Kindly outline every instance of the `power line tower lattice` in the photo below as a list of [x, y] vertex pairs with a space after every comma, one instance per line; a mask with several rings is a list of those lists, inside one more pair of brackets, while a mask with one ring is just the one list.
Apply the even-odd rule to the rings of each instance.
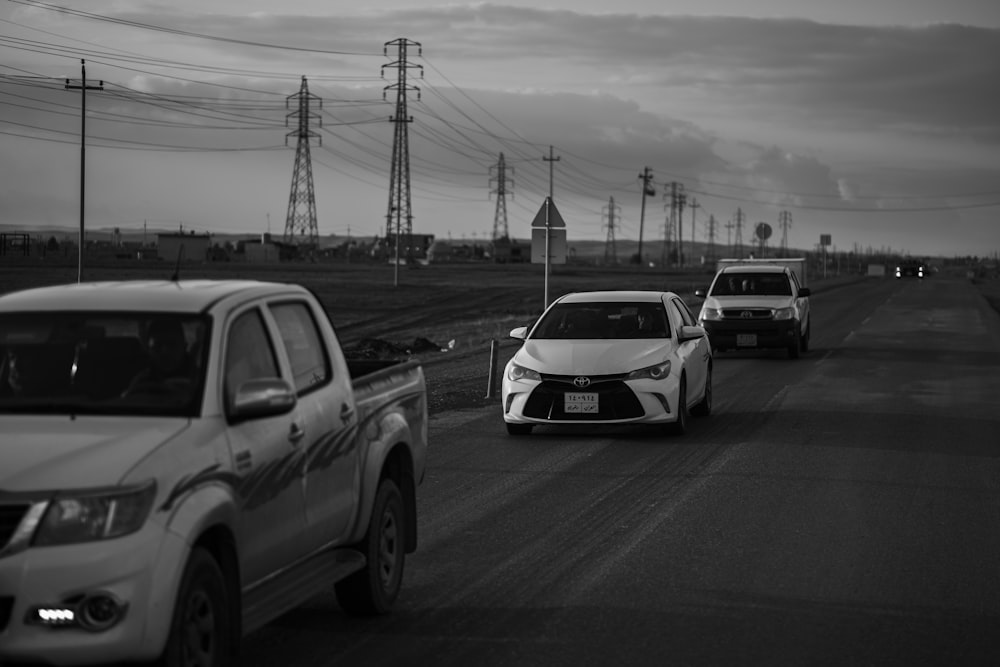
[[283, 241], [297, 246], [300, 254], [313, 255], [318, 248], [318, 231], [314, 184], [311, 165], [310, 140], [315, 137], [321, 146], [322, 137], [310, 129], [310, 122], [314, 120], [321, 126], [321, 118], [311, 110], [314, 101], [316, 108], [322, 108], [322, 100], [308, 91], [307, 79], [303, 75], [299, 92], [286, 98], [286, 109], [296, 100], [299, 108], [286, 116], [286, 125], [290, 124], [289, 119], [296, 119], [296, 129], [286, 134], [286, 146], [289, 137], [295, 136], [297, 140], [296, 153]]
[[407, 71], [412, 68], [418, 69], [423, 77], [423, 65], [409, 63], [407, 59], [409, 47], [417, 47], [418, 55], [422, 55], [422, 47], [420, 43], [402, 37], [385, 43], [383, 52], [387, 56], [390, 45], [396, 47], [398, 55], [396, 60], [382, 66], [381, 73], [384, 78], [385, 68], [397, 68], [397, 82], [384, 88], [382, 97], [386, 100], [386, 91], [396, 90], [396, 107], [394, 116], [389, 119], [395, 126], [391, 161], [389, 201], [387, 215], [386, 239], [394, 238], [394, 284], [398, 285], [398, 268], [400, 261], [400, 244], [405, 243], [407, 264], [412, 257], [412, 215], [410, 169], [408, 142], [408, 124], [414, 120], [407, 112], [407, 91], [415, 91], [420, 100], [420, 88], [407, 84]]
[[613, 196], [610, 196], [608, 204], [602, 212], [606, 211], [607, 215], [607, 234], [604, 257], [604, 264], [618, 264], [617, 257], [615, 235], [615, 218], [617, 214], [620, 220], [621, 207], [616, 205]]
[[[491, 176], [490, 183], [496, 182], [496, 188], [490, 192], [497, 195], [497, 200], [492, 237], [493, 241], [509, 238], [509, 233], [506, 204], [506, 197], [514, 186], [513, 180], [508, 178], [504, 155], [501, 151], [497, 165], [490, 167], [490, 171], [496, 173], [495, 177]], [[513, 173], [513, 168], [509, 169]]]

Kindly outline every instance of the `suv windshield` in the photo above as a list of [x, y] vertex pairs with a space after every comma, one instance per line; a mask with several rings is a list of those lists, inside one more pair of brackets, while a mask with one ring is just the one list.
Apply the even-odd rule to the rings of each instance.
[[208, 324], [206, 317], [187, 314], [119, 312], [38, 312], [0, 315], [0, 412], [13, 413], [154, 415], [193, 416], [197, 414], [203, 388]]
[[665, 311], [661, 303], [590, 302], [558, 304], [552, 307], [535, 327], [531, 334], [531, 339], [616, 339], [669, 338], [670, 334]]
[[711, 289], [710, 296], [746, 295], [789, 296], [793, 294], [787, 277], [782, 273], [767, 274], [763, 273], [725, 273], [719, 275]]

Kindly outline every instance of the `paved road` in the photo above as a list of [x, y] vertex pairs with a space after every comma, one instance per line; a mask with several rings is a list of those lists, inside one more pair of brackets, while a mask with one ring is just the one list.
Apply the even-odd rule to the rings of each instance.
[[442, 413], [434, 417], [429, 475], [420, 492], [421, 546], [408, 562], [405, 586], [395, 614], [372, 620], [348, 619], [327, 593], [246, 639], [244, 666], [393, 665], [829, 665], [1000, 664], [1000, 318], [966, 281], [929, 279], [923, 282], [868, 282], [815, 295], [812, 351], [797, 361], [776, 353], [731, 353], [716, 356], [716, 412], [679, 439], [633, 429], [538, 429], [528, 438], [507, 437], [496, 407]]

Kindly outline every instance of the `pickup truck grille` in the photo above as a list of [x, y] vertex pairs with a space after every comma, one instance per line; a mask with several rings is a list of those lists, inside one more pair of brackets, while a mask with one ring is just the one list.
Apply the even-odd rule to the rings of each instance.
[[6, 546], [20, 524], [23, 517], [30, 507], [28, 503], [21, 503], [17, 504], [0, 504], [0, 552]]
[[773, 310], [769, 308], [758, 308], [751, 307], [747, 308], [730, 308], [722, 309], [722, 317], [726, 320], [769, 320], [773, 319]]

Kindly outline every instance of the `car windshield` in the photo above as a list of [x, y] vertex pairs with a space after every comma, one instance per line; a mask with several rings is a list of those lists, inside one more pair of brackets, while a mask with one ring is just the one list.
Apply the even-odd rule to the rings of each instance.
[[208, 321], [204, 316], [185, 314], [121, 312], [39, 312], [0, 315], [0, 413], [93, 414], [168, 416], [193, 416], [197, 414], [203, 389]]
[[790, 296], [792, 293], [788, 278], [782, 273], [774, 274], [752, 273], [726, 273], [718, 276], [710, 292], [711, 296], [745, 295]]
[[661, 303], [639, 302], [591, 302], [587, 303], [563, 303], [554, 305], [536, 325], [530, 335], [530, 339], [643, 339], [670, 338], [670, 333], [664, 308]]

